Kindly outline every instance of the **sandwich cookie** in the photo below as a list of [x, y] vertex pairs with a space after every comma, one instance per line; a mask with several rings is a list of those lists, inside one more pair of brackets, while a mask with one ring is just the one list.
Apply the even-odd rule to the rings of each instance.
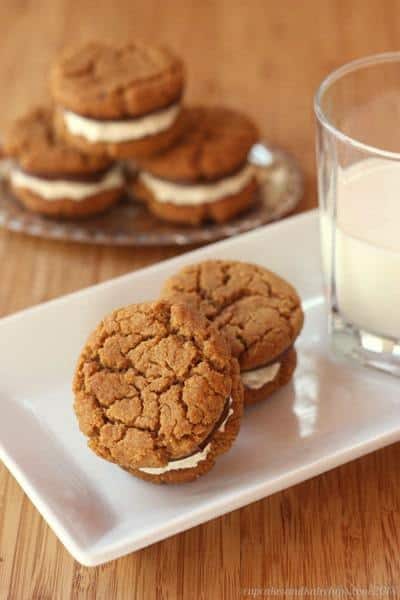
[[221, 107], [196, 107], [183, 110], [186, 123], [183, 135], [175, 145], [165, 152], [145, 160], [139, 161], [141, 171], [134, 185], [134, 193], [146, 202], [150, 211], [163, 220], [194, 225], [209, 220], [219, 222], [226, 222], [249, 207], [255, 201], [257, 185], [254, 169], [247, 161], [249, 151], [259, 137], [257, 129], [250, 119], [241, 113]]
[[90, 156], [67, 145], [56, 136], [53, 125], [53, 114], [50, 108], [37, 108], [14, 122], [6, 138], [5, 151], [8, 157], [14, 160], [8, 172], [9, 181], [14, 194], [26, 208], [44, 215], [56, 217], [78, 218], [101, 212], [116, 203], [122, 194], [124, 183], [124, 178], [120, 167], [104, 156]]
[[74, 406], [81, 430], [88, 438], [89, 447], [99, 456], [116, 464], [138, 477], [158, 483], [170, 483], [190, 481], [210, 470], [218, 455], [229, 449], [239, 430], [243, 405], [243, 393], [237, 361], [232, 357], [225, 339], [200, 313], [187, 306], [162, 302], [132, 305], [115, 311], [104, 319], [90, 337], [78, 361], [73, 386], [75, 397]]
[[184, 69], [182, 61], [167, 48], [146, 46], [137, 42], [115, 47], [98, 42], [87, 44], [62, 56], [52, 69], [51, 78], [51, 89], [56, 105], [56, 121], [58, 130], [69, 143], [87, 152], [105, 154], [115, 158], [136, 158], [150, 155], [166, 148], [173, 143], [182, 132], [183, 122], [181, 104], [184, 86]]
[[256, 265], [233, 261], [213, 260], [186, 267], [166, 281], [161, 296], [172, 302], [181, 302], [199, 309], [223, 333], [230, 345], [232, 353], [238, 360], [241, 368], [241, 376], [245, 394], [245, 405], [251, 404], [265, 398], [289, 381], [296, 367], [296, 352], [293, 345], [302, 328], [304, 318], [300, 300], [294, 288], [287, 282], [272, 272]]

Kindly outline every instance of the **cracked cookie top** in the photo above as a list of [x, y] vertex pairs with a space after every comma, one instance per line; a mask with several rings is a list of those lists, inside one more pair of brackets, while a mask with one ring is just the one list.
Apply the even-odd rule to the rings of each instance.
[[299, 296], [293, 286], [272, 272], [257, 265], [234, 261], [212, 260], [186, 267], [166, 281], [161, 296], [172, 302], [181, 302], [197, 308], [221, 330], [229, 342], [232, 353], [238, 359], [242, 369], [251, 369], [271, 362], [278, 357], [293, 344], [302, 327], [304, 318]]
[[80, 356], [74, 378], [75, 410], [81, 430], [89, 439], [89, 445], [97, 454], [128, 469], [163, 466], [171, 460], [188, 456], [196, 452], [214, 431], [221, 418], [231, 395], [235, 394], [237, 363], [232, 358], [226, 341], [206, 319], [191, 307], [162, 301], [153, 303], [131, 305], [113, 312], [103, 320], [89, 338]]
[[248, 154], [251, 148], [259, 139], [258, 130], [250, 118], [240, 112], [223, 107], [198, 106], [184, 109], [185, 127], [185, 132], [178, 142], [167, 151], [141, 161], [141, 168], [158, 177], [173, 181], [185, 183], [214, 181], [232, 174], [246, 164]]
[[54, 99], [63, 107], [86, 116], [101, 119], [115, 119], [138, 116], [164, 108], [180, 99], [183, 92], [185, 76], [183, 62], [170, 50], [165, 47], [148, 45], [138, 42], [131, 42], [124, 45], [116, 46], [99, 42], [91, 42], [77, 48], [65, 51], [53, 67], [51, 74], [51, 87]]
[[113, 163], [108, 158], [101, 156], [90, 156], [69, 146], [57, 137], [53, 125], [53, 113], [51, 107], [36, 107], [14, 121], [7, 134], [5, 142], [5, 153], [10, 157], [16, 159], [20, 167], [28, 172], [51, 175], [74, 174], [85, 174], [99, 171], [108, 168]]

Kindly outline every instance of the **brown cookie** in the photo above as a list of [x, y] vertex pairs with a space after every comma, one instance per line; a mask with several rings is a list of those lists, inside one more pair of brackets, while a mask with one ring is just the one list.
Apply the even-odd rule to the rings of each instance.
[[128, 306], [115, 311], [104, 319], [90, 337], [79, 359], [74, 379], [75, 409], [81, 431], [88, 437], [90, 448], [101, 457], [115, 463], [139, 477], [159, 483], [191, 481], [211, 469], [217, 456], [229, 449], [238, 432], [242, 413], [243, 393], [237, 361], [232, 358], [226, 341], [205, 318], [191, 307], [162, 301]]
[[[282, 358], [293, 345], [302, 328], [304, 317], [300, 300], [294, 288], [287, 282], [272, 272], [257, 265], [233, 261], [213, 260], [186, 267], [165, 282], [161, 296], [172, 302], [181, 302], [199, 309], [223, 333], [230, 345], [232, 353], [239, 361], [242, 373], [268, 366], [275, 368], [263, 373], [258, 373], [258, 385], [265, 390], [267, 395], [276, 388], [272, 383], [287, 379], [281, 369], [287, 369]], [[245, 384], [245, 403], [251, 403], [255, 395]], [[258, 392], [257, 399], [262, 395]]]
[[9, 174], [11, 186], [15, 195], [28, 209], [45, 215], [71, 218], [82, 217], [103, 211], [118, 200], [123, 190], [124, 182], [121, 170], [109, 159], [104, 156], [91, 156], [69, 146], [56, 135], [53, 125], [53, 116], [51, 108], [35, 108], [13, 123], [7, 135], [5, 143], [5, 153], [14, 160], [14, 165]]
[[[241, 373], [242, 381], [245, 392], [245, 402], [246, 406], [257, 403], [265, 399], [290, 381], [297, 365], [297, 354], [295, 348], [291, 347], [271, 364], [252, 371], [245, 371]], [[270, 379], [265, 383], [263, 383], [263, 377]]]
[[257, 129], [250, 119], [241, 113], [222, 107], [195, 107], [185, 109], [185, 122], [184, 133], [176, 144], [164, 152], [140, 161], [141, 172], [134, 184], [134, 193], [146, 201], [150, 210], [163, 219], [182, 223], [195, 224], [205, 220], [226, 221], [248, 208], [255, 200], [257, 187], [254, 169], [247, 161], [249, 151], [259, 137]]
[[12, 123], [6, 137], [4, 147], [6, 154], [16, 160], [20, 168], [29, 173], [44, 174], [48, 177], [61, 174], [72, 175], [84, 175], [110, 168], [112, 161], [104, 156], [95, 156], [89, 155], [72, 148], [57, 137], [53, 125], [53, 114], [50, 107], [36, 107]]
[[145, 202], [149, 210], [157, 217], [165, 221], [191, 225], [198, 225], [205, 221], [213, 221], [219, 223], [223, 223], [228, 221], [247, 209], [254, 201], [255, 196], [257, 189], [257, 184], [254, 178], [241, 191], [236, 194], [227, 196], [221, 199], [211, 203], [204, 203], [197, 206], [184, 206], [178, 205], [168, 202], [158, 202], [150, 190], [139, 181], [134, 184], [135, 196], [140, 200]]
[[98, 42], [92, 42], [64, 54], [54, 66], [51, 75], [51, 89], [57, 107], [56, 116], [57, 129], [70, 143], [91, 153], [106, 153], [114, 158], [136, 158], [150, 155], [166, 148], [182, 133], [183, 123], [180, 100], [183, 94], [185, 78], [183, 63], [175, 54], [165, 47], [150, 46], [135, 42], [120, 46], [113, 46]]
[[12, 190], [15, 195], [25, 207], [32, 212], [39, 213], [47, 217], [67, 219], [82, 219], [102, 213], [116, 204], [121, 197], [122, 189], [117, 188], [102, 192], [99, 192], [94, 195], [84, 198], [78, 202], [68, 197], [50, 201], [25, 188], [17, 186], [11, 185]]

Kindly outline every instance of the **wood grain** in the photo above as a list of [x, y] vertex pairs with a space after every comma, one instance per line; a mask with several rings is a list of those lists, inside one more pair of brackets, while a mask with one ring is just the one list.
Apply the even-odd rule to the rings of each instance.
[[[395, 445], [336, 470], [114, 562], [95, 569], [84, 568], [73, 561], [4, 467], [0, 466], [0, 600], [129, 599], [219, 599], [252, 598], [249, 588], [258, 588], [259, 598], [338, 597], [317, 592], [317, 588], [340, 587], [370, 588], [378, 598], [400, 598], [400, 469], [400, 445]], [[46, 72], [54, 54], [65, 44], [90, 38], [127, 39], [136, 36], [163, 39], [185, 55], [190, 75], [188, 95], [191, 101], [221, 102], [247, 110], [259, 123], [266, 138], [296, 154], [307, 176], [307, 192], [300, 209], [307, 209], [316, 205], [313, 133], [312, 97], [319, 80], [338, 64], [363, 55], [397, 49], [400, 36], [399, 3], [391, 0], [302, 0], [219, 0], [145, 0], [2, 0], [0, 7], [1, 54], [0, 59], [0, 129], [32, 102], [46, 100]], [[37, 240], [0, 230], [0, 315], [4, 315], [177, 254], [177, 249], [98, 248]], [[346, 598], [367, 598], [367, 592], [350, 591]], [[288, 588], [304, 588], [315, 591], [294, 594]], [[397, 592], [386, 588], [398, 585]]]

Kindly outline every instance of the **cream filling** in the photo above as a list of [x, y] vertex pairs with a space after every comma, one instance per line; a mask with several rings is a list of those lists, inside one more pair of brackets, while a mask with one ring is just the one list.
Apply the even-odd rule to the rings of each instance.
[[180, 110], [180, 104], [174, 104], [163, 110], [151, 113], [147, 115], [130, 120], [98, 120], [87, 118], [68, 110], [63, 110], [63, 115], [65, 124], [70, 133], [77, 136], [81, 136], [91, 143], [102, 142], [110, 142], [118, 143], [131, 140], [135, 140], [159, 133], [167, 129], [173, 124], [177, 117]]
[[255, 175], [254, 165], [247, 164], [243, 169], [231, 176], [222, 179], [214, 183], [202, 184], [179, 184], [170, 182], [156, 177], [147, 172], [143, 172], [138, 176], [142, 182], [152, 193], [158, 202], [171, 203], [177, 205], [196, 205], [214, 202], [222, 198], [239, 193], [252, 179]]
[[[164, 467], [159, 467], [139, 468], [139, 470], [145, 473], [153, 475], [158, 475], [170, 471], [194, 468], [201, 462], [206, 459], [211, 447], [211, 441], [199, 452], [187, 457], [169, 462]], [[233, 413], [232, 404], [232, 397], [229, 400], [229, 409], [226, 417], [218, 429], [219, 432], [224, 432], [227, 422]]]
[[10, 179], [14, 187], [26, 189], [49, 201], [63, 199], [67, 199], [79, 201], [101, 192], [120, 187], [124, 184], [122, 169], [116, 165], [106, 173], [100, 180], [95, 182], [73, 181], [59, 179], [55, 180], [45, 179], [25, 173], [15, 168], [10, 172]]
[[243, 385], [247, 388], [252, 390], [256, 390], [260, 389], [265, 385], [270, 382], [274, 380], [280, 370], [281, 364], [278, 362], [273, 364], [253, 370], [241, 373], [241, 377]]

